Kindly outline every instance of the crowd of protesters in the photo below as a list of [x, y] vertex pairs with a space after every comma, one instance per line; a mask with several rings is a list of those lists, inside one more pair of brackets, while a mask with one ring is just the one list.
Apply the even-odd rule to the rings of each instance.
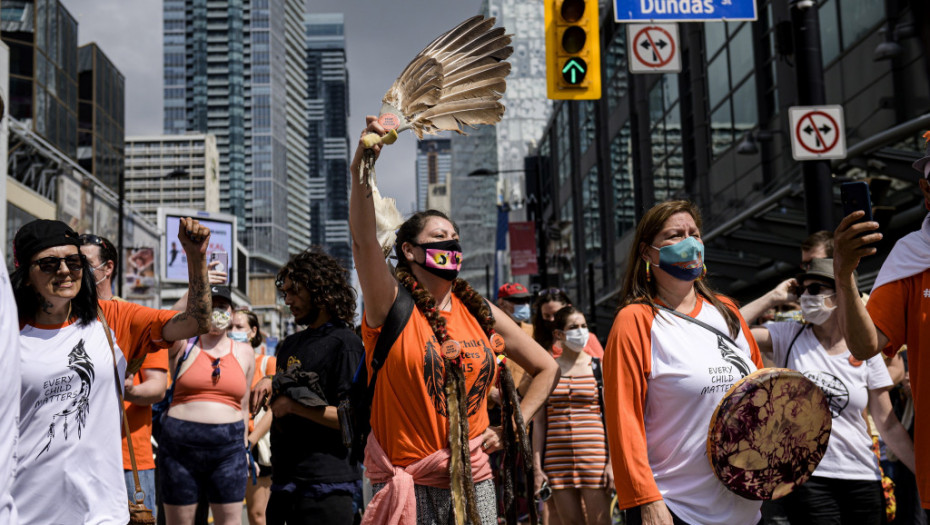
[[[251, 524], [395, 524], [498, 523], [516, 487], [521, 521], [541, 510], [544, 525], [613, 523], [622, 514], [627, 524], [925, 523], [930, 491], [927, 407], [918, 400], [927, 383], [930, 280], [930, 218], [892, 249], [867, 300], [859, 291], [856, 269], [861, 258], [876, 254], [877, 223], [858, 221], [861, 211], [844, 218], [835, 233], [817, 232], [801, 245], [801, 273], [743, 307], [712, 289], [706, 268], [700, 210], [688, 201], [664, 201], [646, 212], [637, 225], [626, 266], [619, 306], [604, 347], [564, 290], [552, 288], [533, 294], [520, 283], [504, 283], [491, 303], [458, 276], [464, 255], [455, 220], [434, 209], [415, 213], [398, 228], [390, 262], [377, 236], [375, 207], [359, 176], [363, 147], [358, 148], [351, 169], [350, 228], [364, 311], [356, 316], [357, 298], [344, 265], [317, 247], [293, 256], [278, 272], [275, 285], [301, 330], [285, 338], [269, 356], [257, 315], [235, 303], [224, 274], [205, 262], [210, 231], [193, 219], [183, 219], [176, 236], [186, 255], [190, 279], [186, 295], [169, 311], [129, 303], [112, 294], [120, 259], [115, 244], [100, 236], [79, 234], [60, 221], [36, 220], [21, 227], [14, 238], [14, 273], [0, 272], [0, 320], [6, 345], [0, 363], [9, 374], [0, 397], [9, 424], [0, 427], [0, 523], [124, 524], [131, 519], [126, 502], [142, 504], [168, 525], [199, 525], [208, 508], [214, 524], [242, 523], [243, 501]], [[807, 480], [773, 505], [741, 496], [723, 484], [707, 460], [707, 428], [731, 386], [766, 366], [797, 370], [828, 393], [832, 431], [823, 456]], [[361, 376], [371, 404], [364, 450], [352, 450], [345, 411]], [[521, 452], [526, 481], [501, 479], [502, 456]], [[918, 186], [930, 211], [930, 151], [914, 166], [922, 175]], [[894, 518], [882, 478], [895, 476], [902, 504]], [[515, 413], [532, 429], [508, 429]], [[385, 133], [375, 118], [369, 117], [366, 132]]]

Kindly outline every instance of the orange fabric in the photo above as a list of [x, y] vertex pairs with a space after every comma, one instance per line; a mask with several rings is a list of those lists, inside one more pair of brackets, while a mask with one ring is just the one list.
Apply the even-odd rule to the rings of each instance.
[[[266, 368], [262, 369], [262, 362], [266, 357], [264, 353], [255, 355], [255, 367], [250, 391], [254, 390], [255, 387], [259, 381], [269, 374], [273, 375], [276, 369], [276, 357], [272, 356], [267, 356]], [[254, 429], [254, 414], [250, 413], [249, 425], [248, 429], [251, 433]], [[264, 351], [264, 346], [261, 347]]]
[[866, 308], [875, 325], [889, 340], [889, 344], [883, 350], [886, 355], [893, 356], [902, 345], [907, 344], [908, 371], [915, 406], [914, 437], [918, 487], [923, 508], [930, 508], [930, 447], [917, 445], [930, 442], [930, 398], [924, 399], [930, 391], [930, 358], [921, 355], [930, 351], [930, 269], [919, 274], [885, 284], [874, 290], [870, 296]]
[[[155, 469], [155, 465], [151, 441], [152, 417], [151, 405], [137, 405], [125, 401], [125, 412], [129, 424], [137, 466], [139, 470]], [[145, 370], [160, 370], [167, 373], [169, 362], [168, 349], [162, 349], [154, 352], [147, 354], [142, 365], [142, 369], [134, 375], [133, 385], [140, 385], [145, 379]], [[124, 435], [122, 439], [123, 455], [123, 464], [124, 470], [131, 470], [132, 466], [129, 457], [127, 440]]]
[[[603, 362], [605, 417], [611, 460], [620, 509], [638, 506], [663, 499], [654, 480], [648, 457], [644, 417], [644, 410], [652, 361], [652, 347], [651, 334], [654, 315], [650, 306], [641, 304], [633, 304], [622, 309], [615, 318], [608, 340]], [[763, 367], [760, 351], [745, 321], [738, 315], [742, 330], [749, 344], [752, 362], [759, 368]], [[698, 316], [704, 301], [699, 297], [694, 310], [688, 314], [692, 317]], [[735, 304], [726, 297], [717, 296], [727, 307], [738, 313]]]
[[197, 355], [192, 364], [183, 372], [177, 380], [172, 402], [172, 406], [198, 401], [205, 401], [222, 403], [241, 411], [241, 401], [247, 391], [246, 378], [241, 366], [233, 351], [233, 344], [231, 340], [229, 352], [219, 358], [220, 375], [218, 380], [214, 382], [213, 375], [215, 369], [212, 364], [215, 359], [202, 350]]
[[654, 315], [649, 306], [636, 304], [625, 307], [616, 315], [608, 340], [603, 363], [605, 418], [612, 466], [619, 508], [628, 508], [641, 505], [662, 499], [653, 477], [648, 458], [644, 419], [644, 406], [648, 388], [647, 379], [651, 372], [651, 332]]
[[164, 325], [179, 312], [168, 310], [159, 310], [128, 302], [107, 300], [98, 302], [109, 325], [116, 335], [116, 342], [125, 355], [127, 361], [143, 357], [146, 352], [168, 347], [170, 343], [163, 340], [162, 331]]
[[[373, 433], [393, 465], [405, 467], [448, 446], [448, 419], [437, 411], [436, 404], [445, 410], [445, 397], [442, 390], [443, 364], [438, 344], [426, 318], [414, 307], [410, 319], [390, 351], [386, 362], [379, 373], [372, 408], [371, 426]], [[496, 361], [486, 335], [461, 301], [453, 295], [450, 312], [440, 312], [445, 317], [450, 338], [460, 343], [464, 362], [469, 419], [469, 440], [480, 436], [488, 426], [487, 393], [492, 385], [496, 370]], [[362, 336], [366, 351], [366, 363], [370, 378], [372, 354], [381, 328], [371, 328], [363, 316]]]

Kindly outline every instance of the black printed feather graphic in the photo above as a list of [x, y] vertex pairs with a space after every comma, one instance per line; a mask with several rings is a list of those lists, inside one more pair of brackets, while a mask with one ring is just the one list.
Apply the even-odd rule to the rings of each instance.
[[442, 416], [447, 417], [447, 411], [446, 398], [444, 388], [444, 368], [443, 359], [436, 350], [436, 345], [431, 341], [427, 341], [425, 350], [424, 373], [424, 381], [428, 392], [433, 402], [435, 410]]
[[751, 373], [748, 365], [741, 357], [723, 338], [718, 335], [718, 348], [720, 351], [722, 358], [737, 368], [741, 375], [741, 377], [745, 377]]
[[494, 377], [494, 355], [491, 349], [487, 345], [482, 342], [483, 346], [484, 356], [479, 372], [478, 376], [472, 386], [468, 393], [467, 402], [467, 414], [470, 416], [474, 414], [480, 409], [482, 401], [487, 395], [487, 390]]
[[89, 412], [89, 396], [95, 375], [93, 363], [86, 351], [83, 338], [69, 353], [69, 364], [68, 368], [74, 372], [80, 380], [80, 389], [75, 396], [73, 401], [63, 410], [53, 416], [47, 433], [48, 441], [45, 446], [38, 454], [37, 458], [50, 449], [52, 441], [55, 436], [55, 427], [58, 420], [63, 418], [62, 431], [65, 439], [68, 439], [68, 419], [73, 414], [77, 428], [78, 438], [81, 438], [82, 430], [86, 423], [86, 419]]

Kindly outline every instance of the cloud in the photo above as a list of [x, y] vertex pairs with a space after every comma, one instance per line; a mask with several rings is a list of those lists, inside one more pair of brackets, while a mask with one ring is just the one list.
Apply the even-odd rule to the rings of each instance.
[[[434, 38], [480, 10], [481, 0], [399, 0], [391, 1], [369, 0], [312, 0], [307, 2], [307, 11], [316, 13], [341, 12], [345, 14], [350, 101], [349, 134], [354, 138], [364, 126], [364, 115], [377, 114], [382, 96], [410, 60]], [[79, 24], [79, 45], [95, 41], [126, 78], [126, 135], [162, 134], [163, 105], [162, 1], [62, 0]], [[415, 205], [415, 136], [406, 133], [396, 144], [386, 149], [378, 163], [379, 186], [384, 194], [396, 198], [401, 212], [407, 215]]]

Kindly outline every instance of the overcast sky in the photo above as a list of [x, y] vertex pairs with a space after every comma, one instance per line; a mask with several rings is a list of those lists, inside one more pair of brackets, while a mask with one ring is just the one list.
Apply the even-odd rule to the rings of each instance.
[[[312, 0], [307, 3], [309, 12], [341, 12], [345, 14], [350, 95], [350, 113], [349, 128], [353, 136], [364, 127], [364, 116], [379, 111], [381, 97], [410, 59], [438, 35], [465, 19], [478, 13], [481, 0], [396, 0], [389, 2], [377, 0]], [[126, 135], [161, 134], [163, 115], [162, 85], [162, 2], [149, 0], [61, 0], [79, 23], [79, 44], [96, 42], [126, 77]], [[415, 137], [409, 133], [383, 153], [378, 165], [379, 183], [382, 193], [397, 198], [400, 210], [406, 215], [415, 204]]]

